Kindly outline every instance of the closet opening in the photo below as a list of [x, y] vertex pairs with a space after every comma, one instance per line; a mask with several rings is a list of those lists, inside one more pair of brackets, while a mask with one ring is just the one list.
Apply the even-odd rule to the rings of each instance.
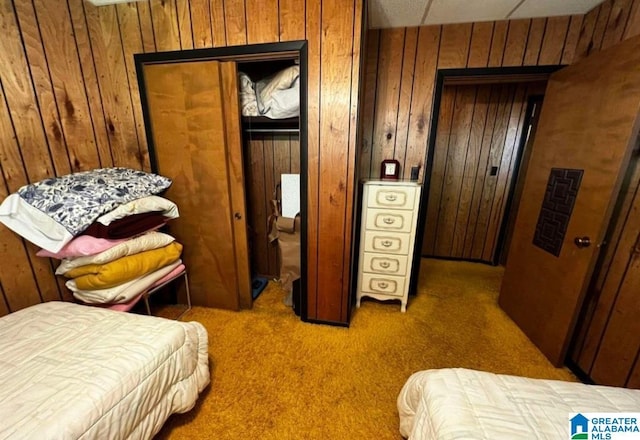
[[[136, 54], [135, 58], [152, 171], [174, 179], [166, 197], [175, 201], [180, 209], [180, 220], [169, 232], [181, 237], [194, 305], [235, 309], [250, 308], [265, 279], [281, 279], [290, 296], [284, 299], [302, 319], [307, 320], [306, 252], [307, 242], [307, 43], [303, 41], [288, 42], [158, 53]], [[277, 219], [291, 214], [289, 223]]]
[[238, 63], [238, 70], [246, 193], [249, 253], [252, 276], [252, 296], [254, 301], [270, 280], [277, 280], [287, 293], [283, 301], [287, 306], [292, 306], [296, 314], [300, 314], [299, 288], [300, 266], [300, 223], [299, 219], [300, 205], [300, 86], [300, 64], [299, 57], [266, 61], [254, 60]]
[[[447, 69], [437, 71], [432, 123], [426, 154], [427, 158], [414, 255], [416, 263], [423, 257], [481, 262], [494, 265], [505, 263], [528, 158], [548, 77], [561, 66], [534, 67]], [[413, 264], [410, 293], [416, 291], [420, 264]]]

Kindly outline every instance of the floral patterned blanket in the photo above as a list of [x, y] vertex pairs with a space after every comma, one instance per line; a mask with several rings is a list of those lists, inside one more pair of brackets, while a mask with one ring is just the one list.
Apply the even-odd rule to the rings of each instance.
[[171, 185], [172, 181], [166, 177], [137, 170], [116, 167], [99, 169], [46, 179], [36, 183], [23, 186], [17, 192], [22, 199], [48, 216], [61, 225], [74, 236], [83, 231], [101, 215], [110, 211], [122, 204], [147, 196], [161, 193]]

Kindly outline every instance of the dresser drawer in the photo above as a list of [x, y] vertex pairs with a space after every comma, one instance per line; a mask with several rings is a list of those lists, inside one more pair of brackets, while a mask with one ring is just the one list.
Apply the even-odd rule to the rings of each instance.
[[413, 186], [385, 186], [371, 185], [368, 189], [368, 195], [367, 206], [371, 208], [382, 208], [403, 209], [412, 210], [414, 207], [414, 202], [416, 195], [416, 191], [417, 187]]
[[401, 232], [410, 232], [412, 228], [413, 211], [404, 210], [395, 210], [370, 208], [367, 212], [366, 223], [366, 229], [375, 230], [379, 230]]
[[409, 251], [410, 243], [410, 234], [406, 233], [392, 232], [383, 231], [367, 230], [364, 235], [364, 251], [366, 252], [389, 253], [407, 255]]
[[363, 272], [386, 274], [402, 276], [406, 275], [406, 270], [408, 257], [404, 255], [395, 255], [391, 254], [387, 255], [383, 254], [378, 254], [365, 252], [363, 255], [363, 264], [362, 268]]
[[362, 281], [361, 290], [364, 292], [402, 297], [404, 295], [405, 277], [386, 275], [381, 275], [362, 273]]

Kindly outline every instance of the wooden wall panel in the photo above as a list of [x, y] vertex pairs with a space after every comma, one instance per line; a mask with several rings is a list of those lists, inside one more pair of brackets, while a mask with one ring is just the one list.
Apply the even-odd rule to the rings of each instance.
[[[352, 78], [353, 72], [352, 63], [343, 63], [338, 60], [351, 58], [353, 52], [359, 50], [360, 40], [353, 41], [354, 29], [361, 13], [354, 7], [355, 1], [346, 9], [352, 13], [346, 13], [343, 2], [322, 2], [321, 58], [322, 66], [320, 74], [321, 91], [326, 87], [329, 92], [323, 92], [320, 104], [320, 124], [319, 185], [324, 196], [319, 198], [318, 217], [324, 220], [318, 224], [318, 234], [321, 238], [318, 244], [318, 279], [322, 281], [322, 287], [328, 291], [343, 292], [344, 283], [349, 284], [349, 280], [344, 278], [345, 255], [343, 246], [345, 241], [344, 237], [351, 234], [351, 224], [344, 221], [345, 216], [350, 217], [349, 204], [352, 194], [346, 195], [352, 153], [348, 149], [351, 130], [356, 130], [355, 126], [351, 126], [351, 105], [349, 97], [353, 84], [357, 84], [358, 78]], [[337, 321], [345, 321], [349, 304], [342, 295], [317, 295], [317, 311], [325, 315], [338, 317]], [[336, 248], [340, 248], [341, 255], [335, 255]], [[344, 44], [350, 40], [351, 44]]]
[[480, 87], [478, 88], [469, 88], [470, 92], [475, 90], [475, 100], [473, 108], [473, 116], [469, 130], [466, 156], [464, 162], [464, 169], [461, 174], [462, 178], [456, 218], [452, 226], [453, 230], [451, 239], [452, 244], [450, 255], [461, 259], [465, 253], [465, 245], [466, 231], [474, 203], [473, 195], [480, 165], [487, 162], [482, 162], [483, 152], [482, 145], [490, 108], [494, 105], [492, 98], [492, 87]]
[[66, 174], [70, 172], [71, 167], [64, 137], [58, 108], [44, 49], [36, 20], [32, 2], [19, 2], [16, 6], [16, 11], [21, 31], [24, 37], [24, 44], [34, 86], [37, 91], [36, 95], [42, 116], [43, 126], [54, 165], [55, 172], [59, 174]]
[[93, 134], [86, 94], [83, 84], [83, 78], [80, 66], [70, 18], [65, 0], [46, 1], [42, 0], [34, 1], [35, 11], [47, 58], [49, 70], [54, 89], [54, 94], [58, 103], [62, 134], [67, 145], [68, 158], [70, 162], [72, 171], [76, 171], [99, 167], [100, 163]]
[[[308, 93], [308, 159], [310, 164], [308, 186], [308, 213], [309, 319], [344, 322], [347, 316], [350, 255], [350, 243], [343, 238], [351, 232], [355, 173], [356, 137], [360, 67], [360, 46], [362, 1], [276, 0], [261, 2], [250, 0], [154, 0], [101, 7], [96, 7], [82, 0], [32, 1], [0, 0], [0, 22], [4, 37], [0, 41], [0, 59], [4, 67], [0, 75], [5, 120], [13, 129], [2, 132], [2, 153], [0, 164], [7, 194], [23, 184], [53, 175], [100, 166], [126, 165], [146, 169], [150, 168], [132, 57], [133, 53], [307, 39], [309, 60]], [[7, 265], [0, 269], [4, 304], [10, 312], [33, 303], [66, 295], [66, 291], [59, 293], [50, 261], [33, 257], [34, 249], [2, 226], [0, 246], [18, 253], [12, 261], [22, 270], [19, 275]], [[413, 115], [404, 113], [403, 125], [415, 124]], [[300, 157], [297, 153], [290, 162], [299, 166]], [[415, 97], [407, 89], [404, 100]], [[406, 75], [413, 75], [413, 68], [407, 67]], [[333, 280], [325, 286], [324, 279]]]
[[488, 64], [489, 67], [501, 67], [506, 44], [509, 22], [505, 21], [496, 21], [494, 25], [493, 35], [490, 50]]
[[546, 27], [547, 20], [544, 18], [535, 18], [531, 20], [531, 25], [529, 31], [523, 64], [525, 66], [537, 65]]
[[632, 0], [614, 0], [612, 6], [602, 43], [602, 49], [605, 49], [613, 45], [622, 40], [626, 25], [631, 12], [631, 6]]
[[405, 161], [401, 165], [401, 173], [406, 180], [410, 177], [410, 169], [414, 166], [419, 166], [421, 176], [426, 168], [423, 159], [425, 145], [431, 125], [431, 116], [432, 112], [431, 97], [434, 87], [434, 81], [438, 56], [434, 56], [438, 51], [440, 35], [440, 27], [428, 27], [419, 29], [414, 76], [414, 83], [412, 91], [410, 120], [408, 129], [407, 150], [405, 154]]
[[213, 33], [211, 8], [209, 0], [190, 0], [189, 5], [190, 5], [192, 32], [193, 30], [193, 42], [195, 48], [202, 48], [213, 47]]
[[523, 62], [531, 21], [530, 19], [521, 19], [519, 20], [513, 20], [509, 22], [507, 38], [502, 59], [502, 66], [521, 66]]
[[185, 50], [194, 48], [190, 2], [190, 0], [176, 0], [176, 10], [181, 49]]
[[[428, 117], [420, 125], [428, 130], [434, 90], [433, 76], [437, 69], [473, 67], [525, 66], [563, 64], [569, 64], [595, 51], [640, 33], [640, 0], [608, 0], [585, 15], [559, 17], [420, 27], [414, 74], [415, 79], [411, 102], [411, 116], [417, 115], [417, 105], [422, 113]], [[416, 125], [412, 122], [408, 128], [402, 123], [393, 122], [393, 117], [404, 104], [400, 102], [400, 93], [390, 93], [388, 89], [402, 84], [401, 75], [407, 75], [398, 67], [402, 62], [403, 54], [411, 50], [411, 41], [401, 42], [399, 38], [389, 38], [392, 33], [397, 36], [408, 29], [400, 28], [392, 30], [381, 30], [369, 31], [369, 39], [376, 39], [378, 33], [387, 38], [380, 38], [380, 46], [369, 45], [367, 53], [367, 65], [387, 66], [389, 57], [395, 57], [397, 64], [383, 72], [379, 70], [375, 93], [367, 93], [362, 104], [365, 109], [374, 109], [363, 115], [364, 127], [373, 127], [370, 137], [372, 144], [365, 143], [361, 148], [360, 172], [362, 178], [378, 178], [381, 159], [388, 157], [392, 150], [395, 159], [404, 159], [403, 176], [408, 177], [411, 164], [419, 164], [425, 169], [427, 135], [420, 129], [420, 136], [416, 136]], [[407, 137], [407, 152], [402, 151], [402, 143], [393, 142], [393, 149], [389, 144], [389, 140], [400, 139]], [[428, 45], [421, 39], [428, 34], [430, 41]], [[427, 65], [428, 75], [422, 69]], [[388, 120], [381, 116], [389, 114]], [[424, 178], [421, 172], [420, 181]]]
[[396, 131], [399, 107], [403, 60], [406, 52], [404, 48], [406, 29], [382, 29], [380, 33], [376, 91], [376, 109], [374, 123], [376, 130], [374, 141], [375, 148], [371, 158], [371, 166], [375, 166], [383, 160], [394, 158]]
[[445, 86], [439, 121], [433, 170], [430, 185], [428, 213], [423, 244], [423, 255], [451, 258], [471, 259], [492, 262], [496, 255], [496, 246], [505, 211], [505, 203], [514, 174], [515, 153], [520, 139], [529, 88], [527, 84], [513, 85], [473, 85]]
[[[38, 275], [31, 266], [31, 262], [34, 257], [27, 249], [25, 241], [8, 229], [3, 226], [0, 230], [0, 257], [3, 263], [0, 275], [0, 282], [4, 297], [2, 302], [6, 305], [7, 311], [14, 311], [40, 302], [44, 299], [38, 284]], [[3, 180], [0, 184], [0, 197], [3, 199], [27, 181], [22, 164], [18, 142], [7, 106], [7, 102], [3, 91], [0, 87], [0, 131], [7, 136], [0, 145], [0, 158], [2, 162], [2, 168]]]
[[[361, 98], [363, 94], [360, 82], [363, 76], [362, 69], [364, 62], [363, 50], [366, 45], [366, 27], [368, 22], [367, 17], [368, 12], [367, 5], [367, 0], [353, 0], [353, 17], [351, 54], [353, 54], [351, 66], [351, 90], [349, 108], [349, 120], [347, 166], [347, 174], [344, 186], [346, 197], [345, 218], [353, 219], [356, 214], [355, 210], [357, 205], [355, 200], [358, 186], [357, 182], [358, 172], [358, 145], [360, 137], [360, 130], [359, 125], [360, 121], [359, 108]], [[352, 272], [352, 256], [356, 251], [353, 245], [353, 233], [357, 228], [355, 224], [349, 222], [344, 225], [342, 289], [340, 312], [340, 322], [348, 322], [349, 320], [352, 303], [350, 294], [352, 287], [350, 276]]]
[[213, 38], [213, 47], [227, 46], [226, 27], [226, 23], [224, 2], [214, 1], [209, 0], [211, 12], [211, 22]]
[[472, 34], [467, 63], [467, 67], [473, 68], [478, 67], [487, 67], [491, 47], [491, 43], [494, 27], [494, 22], [482, 22], [480, 23], [473, 23]]
[[[370, 167], [372, 163], [371, 159], [373, 140], [375, 108], [375, 102], [378, 68], [378, 54], [381, 31], [376, 29], [369, 32], [367, 36], [367, 45], [365, 49], [367, 54], [375, 54], [376, 56], [370, 56], [366, 57], [364, 69], [364, 85], [363, 102], [361, 102], [361, 127], [362, 135], [359, 162], [359, 170], [360, 176], [369, 176], [371, 172]], [[415, 76], [419, 72], [415, 72]]]
[[271, 277], [276, 277], [278, 273], [276, 269], [277, 262], [270, 258], [269, 248], [271, 247], [267, 238], [268, 232], [268, 220], [270, 213], [270, 207], [267, 203], [268, 199], [265, 195], [266, 184], [265, 179], [265, 168], [273, 164], [268, 159], [270, 155], [265, 155], [265, 143], [261, 137], [245, 141], [244, 160], [246, 184], [246, 188], [248, 235], [252, 271], [257, 275]]
[[[307, 134], [308, 142], [308, 150], [307, 155], [309, 163], [319, 163], [320, 157], [320, 111], [321, 89], [320, 71], [321, 67], [321, 34], [322, 30], [321, 7], [320, 2], [310, 2], [306, 8], [306, 38], [308, 42], [308, 128]], [[308, 238], [307, 249], [308, 266], [307, 270], [308, 282], [308, 293], [307, 308], [309, 316], [318, 316], [318, 297], [319, 285], [318, 266], [312, 263], [317, 259], [319, 244], [319, 227], [318, 212], [320, 197], [319, 178], [320, 170], [316, 167], [309, 167], [308, 171], [307, 206], [308, 204], [307, 233]]]
[[179, 26], [177, 15], [176, 0], [150, 0], [151, 8], [151, 15], [153, 27], [155, 43], [157, 51], [164, 51], [179, 50], [181, 46]]
[[474, 115], [477, 87], [456, 86], [454, 105], [452, 109], [451, 122], [451, 127], [442, 133], [443, 141], [442, 146], [447, 145], [442, 154], [445, 169], [440, 173], [443, 175], [437, 223], [431, 224], [427, 223], [427, 228], [436, 230], [434, 250], [434, 255], [450, 255], [453, 242], [453, 237], [458, 211], [458, 203], [464, 174], [472, 122]]
[[[247, 43], [252, 44], [279, 41], [279, 17], [278, 0], [245, 0], [246, 14], [249, 19], [247, 19]], [[250, 17], [259, 17], [259, 19], [250, 19]]]
[[[623, 36], [623, 39], [626, 39], [636, 35], [640, 34], [640, 2], [634, 0], [631, 9], [630, 13], [625, 29]], [[640, 368], [637, 369], [640, 371]]]
[[295, 134], [280, 134], [276, 135], [262, 134], [257, 135], [246, 133], [245, 138], [244, 157], [246, 182], [245, 186], [248, 212], [249, 237], [251, 249], [251, 266], [254, 274], [276, 279], [279, 275], [279, 261], [276, 250], [276, 245], [270, 243], [268, 239], [270, 220], [272, 213], [270, 201], [275, 197], [275, 185], [281, 182], [281, 174], [300, 174], [300, 168], [299, 136]]
[[571, 63], [575, 56], [576, 48], [580, 35], [583, 23], [584, 16], [580, 15], [572, 15], [571, 18], [569, 27], [566, 38], [562, 55], [561, 64], [566, 65]]
[[244, 0], [225, 0], [224, 5], [224, 19], [226, 35], [226, 41], [228, 46], [247, 44], [247, 29], [246, 8]]
[[442, 27], [440, 42], [440, 47], [438, 55], [438, 68], [453, 68], [461, 66], [466, 66], [468, 57], [472, 33], [472, 24], [450, 24]]
[[[86, 5], [85, 10], [87, 25], [93, 50], [93, 60], [97, 71], [102, 73], [98, 76], [98, 84], [102, 101], [102, 106], [113, 157], [114, 166], [121, 166], [133, 168], [143, 168], [144, 161], [146, 154], [146, 142], [139, 142], [132, 106], [131, 90], [129, 88], [129, 78], [124, 58], [123, 41], [120, 36], [117, 10], [115, 6], [101, 7]], [[142, 153], [141, 148], [145, 150], [145, 154]]]
[[538, 60], [538, 64], [543, 65], [555, 65], [560, 64], [563, 52], [571, 18], [570, 16], [562, 16], [548, 18]]
[[[141, 134], [138, 113], [139, 98], [130, 67], [130, 55], [140, 47], [145, 52], [201, 47], [247, 44], [250, 20], [242, 0], [156, 0], [107, 7], [107, 11], [96, 14], [90, 4], [81, 0], [20, 2], [13, 0], [0, 0], [0, 22], [4, 33], [0, 43], [0, 58], [4, 67], [0, 75], [6, 110], [14, 131], [2, 133], [3, 143], [14, 136], [18, 150], [14, 168], [3, 155], [1, 164], [9, 191], [20, 181], [4, 169], [22, 168], [27, 183], [61, 172], [67, 160], [71, 169], [85, 169], [92, 164], [107, 166], [127, 160], [147, 168], [146, 141]], [[338, 152], [334, 142], [350, 145], [354, 136], [354, 104], [337, 98], [351, 95], [358, 83], [357, 46], [345, 45], [360, 33], [359, 2], [279, 0], [277, 42], [306, 37], [309, 50], [309, 161], [311, 165], [308, 183], [309, 211], [308, 227], [309, 317], [333, 319], [333, 301], [317, 304], [317, 296], [336, 295], [317, 280], [318, 259], [349, 262], [343, 241], [319, 252], [320, 226], [328, 215], [343, 232], [351, 229], [349, 182], [349, 175], [353, 151]], [[438, 67], [481, 66], [499, 60], [511, 63], [520, 49], [509, 45], [510, 37], [516, 40], [517, 24], [488, 23], [421, 27], [418, 32], [408, 126], [405, 115], [390, 128], [374, 124], [377, 113], [391, 110], [399, 115], [407, 111], [402, 77], [395, 102], [376, 102], [377, 87], [383, 86], [376, 74], [374, 93], [365, 90], [363, 124], [372, 128], [370, 137], [365, 132], [358, 148], [363, 149], [360, 177], [377, 177], [385, 130], [393, 129], [393, 155], [404, 159], [402, 172], [406, 178], [413, 164], [425, 169], [425, 152], [431, 119], [435, 72]], [[627, 16], [622, 39], [640, 33], [640, 1], [609, 0], [589, 14], [571, 18], [562, 53], [562, 62], [569, 63], [596, 49], [591, 43], [601, 10], [606, 11], [607, 21], [600, 21], [600, 46], [616, 43], [623, 17]], [[537, 64], [545, 36], [546, 19], [531, 19], [523, 61], [525, 65]], [[378, 45], [368, 44], [366, 64], [379, 65]], [[40, 276], [32, 266], [24, 266], [33, 283], [16, 283], [28, 290]], [[17, 291], [3, 286], [6, 304], [16, 304]], [[398, 50], [403, 57], [411, 52], [412, 39], [406, 40]], [[326, 163], [348, 161], [344, 166], [326, 172], [323, 167]], [[336, 278], [342, 290], [346, 283], [342, 266]], [[73, 96], [73, 118], [64, 96]], [[273, 18], [277, 2], [270, 2], [270, 10], [264, 12]], [[23, 246], [19, 250], [28, 262], [30, 249]], [[319, 192], [320, 182], [330, 184], [330, 190]], [[335, 197], [341, 209], [329, 209]], [[64, 129], [83, 146], [66, 138]], [[332, 4], [343, 6], [341, 18]], [[339, 39], [342, 43], [335, 54], [331, 51]], [[110, 60], [115, 60], [115, 72], [111, 73]], [[398, 71], [398, 75], [410, 76], [406, 69]], [[323, 264], [325, 273], [336, 269]], [[124, 105], [116, 109], [116, 99]], [[23, 21], [31, 26], [18, 27]], [[134, 10], [139, 18], [136, 27]]]
[[[138, 17], [137, 3], [117, 4], [118, 21], [121, 33], [128, 36], [126, 39], [122, 40], [122, 46], [128, 83], [129, 95], [124, 97], [125, 100], [129, 99], [131, 103], [133, 114], [133, 121], [135, 125], [135, 132], [138, 145], [138, 151], [132, 151], [138, 158], [141, 167], [147, 171], [150, 171], [148, 156], [148, 152], [145, 129], [141, 105], [140, 100], [133, 98], [139, 96], [138, 84], [133, 55], [139, 53], [144, 53], [140, 24]], [[129, 142], [133, 141], [133, 134], [129, 133], [130, 138]]]
[[299, 1], [295, 0], [279, 0], [279, 35], [280, 41], [289, 41], [305, 39], [305, 9], [300, 7]]
[[401, 164], [405, 164], [405, 159], [407, 148], [409, 126], [410, 120], [415, 67], [417, 45], [418, 39], [418, 28], [407, 28], [405, 35], [405, 39], [400, 86], [396, 128], [397, 132], [395, 139], [394, 152], [392, 157], [396, 158]]

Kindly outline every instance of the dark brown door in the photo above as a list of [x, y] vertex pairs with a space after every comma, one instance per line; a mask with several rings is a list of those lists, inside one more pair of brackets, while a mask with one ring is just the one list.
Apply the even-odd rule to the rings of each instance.
[[636, 37], [587, 58], [552, 75], [549, 81], [527, 172], [499, 299], [500, 305], [555, 366], [562, 364], [575, 323], [611, 214], [638, 130], [638, 116], [640, 101], [640, 37]]
[[153, 137], [153, 146], [157, 172], [174, 180], [166, 196], [179, 206], [180, 218], [170, 222], [170, 231], [184, 246], [183, 257], [189, 276], [193, 300], [196, 305], [234, 309], [251, 307], [251, 298], [246, 223], [243, 172], [235, 62], [199, 61], [144, 65], [143, 69], [148, 115]]

